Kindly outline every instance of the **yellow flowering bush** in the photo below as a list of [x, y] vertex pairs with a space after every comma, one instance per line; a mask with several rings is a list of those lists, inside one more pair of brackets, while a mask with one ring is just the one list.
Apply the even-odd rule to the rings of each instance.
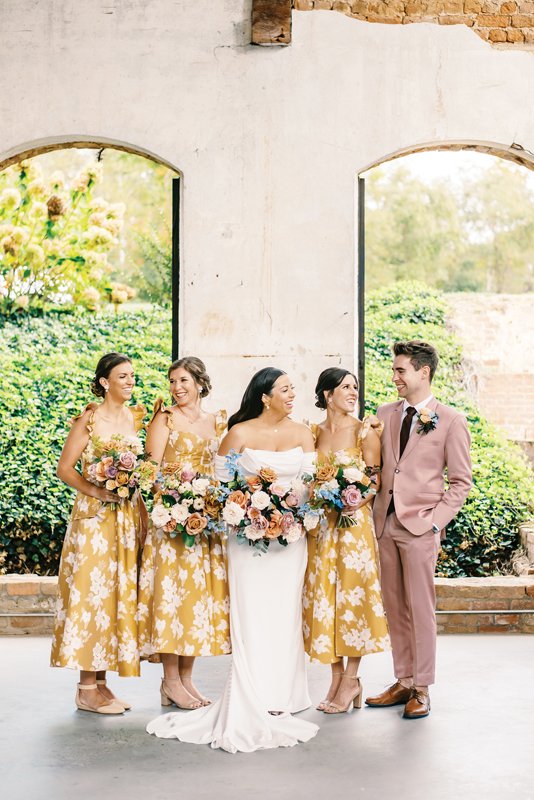
[[93, 163], [87, 166], [68, 184], [62, 172], [56, 172], [46, 181], [35, 160], [27, 160], [0, 172], [0, 314], [7, 317], [54, 307], [70, 309], [80, 306], [96, 312], [103, 300], [119, 303], [131, 298], [131, 289], [121, 285], [118, 290], [109, 280], [112, 269], [107, 257], [119, 242], [125, 209], [123, 203], [109, 203], [101, 197], [93, 197], [94, 189], [101, 178], [101, 165]]

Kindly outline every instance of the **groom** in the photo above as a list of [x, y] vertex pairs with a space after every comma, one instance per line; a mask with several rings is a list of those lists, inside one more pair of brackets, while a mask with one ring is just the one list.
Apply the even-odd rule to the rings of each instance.
[[[436, 637], [434, 573], [443, 529], [459, 511], [471, 488], [470, 438], [465, 417], [452, 408], [441, 404], [432, 396], [431, 385], [438, 363], [438, 353], [432, 345], [419, 341], [407, 341], [394, 344], [393, 378], [400, 400], [379, 407], [377, 415], [384, 424], [382, 439], [382, 488], [376, 497], [373, 512], [380, 554], [382, 591], [391, 637], [396, 683], [378, 696], [366, 699], [367, 706], [378, 707], [405, 704], [404, 717], [412, 719], [427, 717], [430, 711], [429, 686], [434, 682]], [[444, 486], [444, 470], [447, 470], [448, 488]]]

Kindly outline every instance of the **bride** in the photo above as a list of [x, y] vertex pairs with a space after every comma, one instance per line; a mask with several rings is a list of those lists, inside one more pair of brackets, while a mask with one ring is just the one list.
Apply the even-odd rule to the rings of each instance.
[[[307, 741], [317, 733], [318, 726], [290, 715], [310, 706], [307, 682], [302, 631], [301, 600], [307, 556], [305, 537], [285, 547], [273, 540], [267, 553], [258, 557], [247, 544], [240, 544], [230, 529], [227, 548], [232, 650], [232, 663], [222, 696], [215, 704], [189, 712], [165, 714], [150, 722], [146, 730], [161, 738], [173, 738], [192, 743], [207, 743], [232, 753], [294, 745], [301, 741]], [[300, 474], [314, 470], [314, 439], [308, 428], [289, 419], [295, 395], [290, 379], [282, 370], [268, 367], [256, 372], [244, 393], [240, 408], [229, 420], [228, 433], [222, 442], [215, 463], [218, 480], [229, 480], [225, 457], [232, 449], [240, 454], [240, 464], [245, 474], [256, 474], [263, 466], [275, 470], [279, 482], [287, 485]]]

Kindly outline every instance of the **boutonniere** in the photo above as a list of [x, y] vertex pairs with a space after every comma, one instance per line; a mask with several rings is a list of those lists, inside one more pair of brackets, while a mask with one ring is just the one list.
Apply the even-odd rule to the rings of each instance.
[[421, 435], [425, 435], [434, 430], [437, 426], [439, 416], [433, 411], [425, 407], [420, 410], [417, 415], [417, 420], [418, 426], [416, 432]]

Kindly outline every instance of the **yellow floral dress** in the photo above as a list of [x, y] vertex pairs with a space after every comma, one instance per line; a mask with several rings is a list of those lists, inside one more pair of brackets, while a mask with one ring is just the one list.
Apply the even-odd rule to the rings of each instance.
[[[138, 611], [139, 645], [141, 656], [152, 661], [160, 661], [159, 653], [168, 653], [189, 656], [213, 656], [231, 652], [229, 628], [229, 601], [225, 543], [219, 534], [202, 535], [193, 547], [186, 546], [181, 535], [172, 538], [151, 524], [143, 550], [140, 574]], [[154, 416], [160, 411], [166, 415], [169, 436], [162, 464], [181, 462], [190, 464], [194, 469], [207, 475], [213, 475], [213, 460], [218, 447], [218, 439], [205, 440], [193, 433], [174, 430], [173, 411], [159, 400], [154, 407]], [[226, 426], [226, 412], [220, 410], [216, 416], [216, 435], [220, 438]]]
[[[335, 527], [338, 516], [337, 512], [327, 511], [327, 527], [316, 536], [308, 535], [308, 561], [303, 594], [303, 623], [305, 648], [311, 660], [326, 664], [338, 662], [342, 657], [357, 657], [389, 649], [389, 637], [380, 589], [377, 550], [374, 532], [371, 507], [367, 504], [357, 511], [358, 523], [351, 528], [339, 529]], [[361, 470], [365, 467], [362, 450], [362, 443], [371, 426], [370, 418], [365, 418], [356, 436], [355, 446], [344, 451], [359, 462]], [[322, 454], [319, 450], [318, 458], [320, 464]]]
[[[51, 666], [90, 671], [114, 670], [123, 676], [139, 676], [140, 664], [137, 642], [136, 610], [141, 499], [123, 500], [114, 506], [78, 492], [74, 504], [63, 546], [58, 579], [58, 591], [51, 656]], [[96, 406], [91, 403], [87, 426], [90, 437], [81, 459], [83, 476], [88, 477], [88, 468], [94, 457], [94, 439], [93, 429]], [[130, 407], [137, 432], [141, 427], [146, 410], [143, 406]], [[124, 436], [125, 441], [138, 440], [137, 436]]]

